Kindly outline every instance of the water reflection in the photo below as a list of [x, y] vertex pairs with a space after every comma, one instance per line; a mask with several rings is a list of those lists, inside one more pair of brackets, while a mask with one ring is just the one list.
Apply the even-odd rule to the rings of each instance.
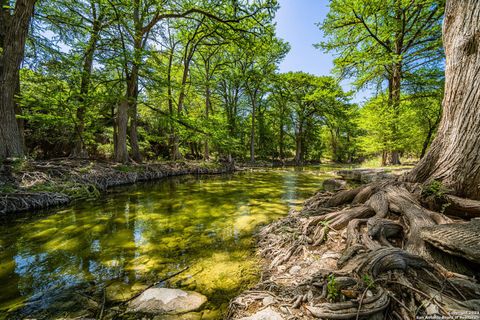
[[86, 288], [93, 295], [106, 285], [115, 282], [124, 284], [149, 283], [186, 266], [190, 266], [189, 271], [174, 279], [171, 284], [202, 292], [209, 297], [212, 308], [217, 308], [224, 304], [244, 286], [252, 282], [257, 274], [256, 263], [252, 255], [252, 233], [258, 225], [267, 223], [283, 215], [293, 206], [316, 190], [332, 168], [320, 167], [301, 171], [288, 169], [238, 173], [234, 175], [202, 177], [180, 177], [159, 182], [115, 189], [113, 193], [99, 200], [81, 203], [47, 216], [20, 219], [2, 224], [0, 230], [0, 319], [14, 312], [25, 314], [47, 308], [52, 304], [57, 292], [68, 292], [67, 288]]

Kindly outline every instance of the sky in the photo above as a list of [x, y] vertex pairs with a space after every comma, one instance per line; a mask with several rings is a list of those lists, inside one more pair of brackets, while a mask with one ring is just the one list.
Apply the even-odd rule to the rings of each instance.
[[[313, 45], [322, 41], [323, 35], [321, 31], [315, 24], [322, 21], [326, 16], [328, 12], [328, 0], [279, 0], [280, 8], [277, 12], [275, 19], [277, 26], [277, 36], [289, 42], [291, 47], [290, 51], [280, 65], [280, 72], [297, 71], [302, 71], [317, 75], [330, 75], [333, 67], [333, 55], [330, 53], [324, 53], [323, 50], [315, 48]], [[366, 91], [361, 91], [355, 95], [353, 101], [358, 103], [362, 102], [372, 94]], [[350, 81], [344, 80], [341, 84], [345, 90], [351, 90]]]

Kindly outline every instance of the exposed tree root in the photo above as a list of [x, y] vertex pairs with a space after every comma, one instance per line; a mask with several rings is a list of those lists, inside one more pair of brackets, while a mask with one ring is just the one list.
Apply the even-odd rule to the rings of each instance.
[[467, 219], [470, 218], [475, 218], [480, 217], [480, 201], [462, 198], [451, 195], [445, 195], [448, 204], [445, 209], [446, 213], [453, 216], [456, 216]]
[[[270, 262], [257, 289], [272, 292], [283, 301], [274, 305], [286, 318], [305, 319], [317, 318], [328, 319], [357, 319], [361, 318], [398, 319], [415, 319], [419, 316], [449, 315], [453, 312], [480, 310], [480, 286], [473, 276], [480, 275], [480, 236], [474, 231], [479, 222], [471, 222], [476, 225], [470, 227], [442, 213], [423, 207], [422, 188], [417, 184], [389, 180], [375, 182], [350, 190], [343, 190], [337, 193], [320, 192], [306, 201], [302, 211], [292, 213], [286, 218], [264, 228], [259, 234], [260, 254]], [[452, 208], [450, 212], [456, 212], [455, 217], [473, 217], [477, 215], [478, 202], [447, 195]], [[232, 313], [233, 319], [251, 313], [252, 305], [247, 304]], [[442, 233], [449, 234], [452, 241], [442, 241]], [[244, 302], [248, 295], [242, 295]], [[263, 307], [257, 303], [256, 309]], [[286, 306], [284, 300], [290, 301]]]
[[8, 194], [0, 195], [0, 214], [17, 211], [25, 211], [38, 209], [53, 206], [65, 205], [71, 200], [67, 195], [59, 193], [45, 192], [30, 193], [24, 192], [20, 192], [13, 194]]
[[360, 301], [352, 300], [344, 302], [332, 303], [323, 303], [316, 306], [306, 306], [306, 309], [312, 313], [312, 315], [318, 318], [337, 319], [350, 319], [358, 317], [363, 317], [375, 314], [387, 308], [390, 300], [386, 292], [381, 288], [374, 296], [366, 298]]

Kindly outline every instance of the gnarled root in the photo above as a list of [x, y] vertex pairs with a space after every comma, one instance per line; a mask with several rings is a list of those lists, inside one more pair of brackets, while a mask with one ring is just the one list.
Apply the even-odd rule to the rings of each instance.
[[[289, 290], [283, 293], [289, 300], [287, 316], [299, 319], [344, 319], [375, 318], [385, 315], [387, 319], [414, 319], [418, 316], [435, 315], [448, 315], [451, 311], [474, 310], [480, 309], [480, 285], [471, 275], [479, 276], [479, 263], [476, 249], [470, 250], [475, 232], [470, 232], [468, 238], [463, 227], [448, 229], [456, 221], [441, 212], [436, 212], [424, 207], [421, 188], [418, 184], [390, 180], [371, 183], [351, 190], [343, 190], [336, 193], [320, 192], [305, 202], [303, 210], [263, 229], [260, 236], [261, 254], [271, 261], [269, 271], [273, 279], [290, 285]], [[478, 203], [448, 196], [456, 217], [462, 216], [457, 210], [464, 210], [469, 217], [476, 215]], [[456, 241], [445, 242], [432, 234], [442, 232], [444, 228], [452, 233], [465, 232], [455, 238], [468, 240], [468, 247], [455, 251]], [[466, 264], [458, 259], [465, 259]]]
[[325, 319], [351, 319], [368, 316], [378, 313], [384, 310], [388, 307], [390, 300], [388, 295], [384, 289], [379, 288], [378, 292], [373, 296], [358, 300], [353, 300], [344, 302], [332, 303], [324, 303], [314, 306], [306, 306], [306, 308], [314, 317]]

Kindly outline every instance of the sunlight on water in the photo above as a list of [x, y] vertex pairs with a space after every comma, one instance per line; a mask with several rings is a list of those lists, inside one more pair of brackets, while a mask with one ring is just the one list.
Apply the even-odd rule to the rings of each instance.
[[69, 299], [70, 290], [96, 296], [106, 285], [110, 287], [108, 299], [113, 302], [121, 301], [126, 292], [135, 292], [154, 282], [188, 266], [187, 271], [169, 280], [168, 285], [197, 291], [209, 296], [209, 309], [222, 309], [235, 294], [255, 281], [258, 274], [258, 264], [253, 254], [253, 233], [258, 226], [272, 221], [284, 215], [293, 207], [317, 190], [333, 168], [320, 167], [301, 170], [279, 169], [238, 173], [234, 175], [191, 177], [182, 177], [116, 189], [102, 199], [75, 205], [38, 218], [26, 217], [0, 225], [0, 318], [10, 315], [23, 316], [52, 309], [68, 314], [75, 306], [63, 302], [60, 309], [55, 304], [58, 296]]

